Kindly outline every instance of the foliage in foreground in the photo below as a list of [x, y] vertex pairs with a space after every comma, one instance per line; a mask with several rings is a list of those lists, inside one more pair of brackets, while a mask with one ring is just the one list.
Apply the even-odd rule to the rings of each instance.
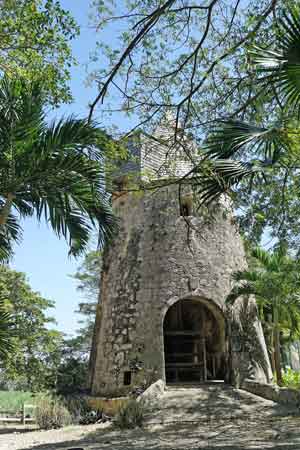
[[[85, 334], [68, 339], [62, 333], [55, 329], [56, 322], [49, 314], [49, 310], [54, 308], [55, 304], [53, 301], [43, 298], [39, 293], [32, 290], [24, 274], [13, 270], [5, 266], [0, 266], [0, 298], [9, 316], [14, 318], [10, 323], [4, 346], [5, 358], [0, 356], [0, 389], [5, 390], [37, 392], [47, 390], [52, 390], [62, 394], [68, 394], [72, 392], [81, 392], [85, 387], [87, 378], [89, 349], [86, 345]], [[1, 322], [1, 309], [0, 311], [0, 345], [1, 343], [1, 331], [6, 330], [4, 321]], [[8, 337], [10, 340], [11, 346], [8, 345]]]
[[114, 420], [114, 424], [121, 429], [132, 429], [138, 427], [142, 427], [144, 422], [145, 414], [145, 405], [143, 401], [138, 402], [136, 399], [130, 399], [126, 404], [122, 406], [120, 410], [116, 416]]
[[71, 424], [71, 414], [61, 400], [57, 398], [52, 398], [49, 396], [45, 396], [40, 399], [37, 403], [35, 410], [35, 417], [37, 425], [42, 429], [54, 429], [63, 427]]
[[106, 135], [96, 124], [83, 119], [76, 119], [72, 116], [48, 124], [44, 112], [44, 99], [40, 83], [29, 83], [20, 79], [13, 80], [5, 76], [0, 81], [0, 133], [1, 137], [0, 148], [0, 262], [9, 259], [12, 253], [13, 244], [20, 241], [22, 234], [20, 219], [35, 215], [38, 221], [44, 219], [58, 236], [66, 239], [69, 245], [71, 255], [77, 256], [85, 250], [92, 231], [97, 231], [100, 246], [111, 237], [115, 228], [115, 222], [105, 189], [104, 168], [103, 160], [105, 149], [110, 143]]
[[290, 388], [296, 389], [300, 389], [300, 371], [295, 371], [290, 368], [286, 368], [282, 373], [282, 376], [283, 386]]
[[[249, 56], [252, 81], [260, 87], [260, 92], [253, 104], [260, 113], [255, 117], [256, 121], [250, 123], [224, 116], [214, 123], [205, 148], [211, 164], [211, 173], [200, 177], [198, 188], [203, 202], [209, 203], [224, 193], [233, 193], [232, 198], [236, 200], [242, 216], [242, 223], [252, 239], [258, 242], [263, 238], [266, 230], [276, 241], [288, 244], [293, 251], [299, 251], [300, 245], [299, 163], [300, 159], [299, 142], [300, 124], [299, 120], [300, 100], [300, 87], [299, 83], [300, 69], [300, 9], [297, 1], [285, 13], [278, 16], [276, 39], [272, 42], [262, 40], [258, 45], [252, 47]], [[271, 99], [267, 96], [271, 92]]]
[[1, 293], [0, 296], [0, 360], [6, 360], [8, 355], [13, 351], [13, 344], [14, 332], [13, 334], [14, 321], [12, 315], [8, 311]]
[[[277, 31], [277, 20], [290, 4], [299, 4], [299, 0], [218, 0], [208, 1], [158, 0], [113, 2], [109, 0], [93, 0], [92, 5], [91, 18], [96, 28], [100, 33], [95, 51], [92, 56], [98, 66], [92, 74], [96, 81], [99, 92], [95, 100], [91, 105], [91, 109], [95, 110], [95, 103], [106, 102], [104, 110], [110, 119], [111, 114], [123, 112], [134, 117], [135, 129], [137, 120], [147, 131], [152, 130], [170, 110], [178, 121], [177, 139], [184, 127], [187, 132], [192, 132], [198, 141], [202, 140], [207, 127], [215, 118], [229, 114], [234, 117], [250, 112], [258, 116], [262, 111], [250, 102], [263, 88], [254, 81], [249, 69], [247, 48], [260, 40], [267, 43], [272, 42]], [[124, 30], [112, 40], [105, 39], [106, 35], [115, 34], [116, 29]], [[166, 143], [170, 148], [175, 141], [175, 129]], [[273, 92], [265, 92], [267, 99], [273, 98], [272, 105], [276, 104]], [[108, 59], [108, 64], [102, 64], [104, 53]], [[187, 158], [191, 159], [188, 149], [186, 149]], [[106, 33], [101, 32], [107, 27]]]
[[38, 391], [54, 387], [56, 380], [56, 372], [61, 360], [60, 348], [63, 342], [63, 337], [61, 333], [48, 327], [55, 324], [54, 318], [48, 316], [48, 309], [54, 307], [54, 303], [44, 298], [38, 293], [31, 289], [24, 274], [10, 269], [4, 266], [0, 266], [0, 297], [4, 303], [7, 310], [13, 318], [12, 330], [13, 334], [12, 340], [14, 349], [2, 363], [0, 369], [0, 385], [2, 389]]
[[232, 304], [241, 296], [248, 297], [250, 294], [255, 296], [263, 322], [266, 336], [268, 337], [271, 356], [272, 368], [276, 373], [277, 383], [282, 384], [281, 370], [280, 337], [282, 332], [288, 340], [299, 338], [300, 332], [300, 261], [287, 256], [283, 250], [279, 249], [275, 252], [271, 253], [260, 248], [256, 248], [252, 250], [252, 269], [236, 272], [232, 275], [235, 283], [230, 293], [227, 298], [227, 302]]
[[0, 11], [0, 32], [1, 36], [0, 59], [0, 70], [15, 76], [22, 76], [28, 80], [35, 81], [42, 77], [43, 90], [48, 102], [57, 104], [72, 99], [68, 83], [70, 76], [70, 67], [74, 61], [71, 52], [70, 41], [78, 35], [79, 29], [71, 15], [60, 6], [60, 2], [53, 0], [2, 0]]

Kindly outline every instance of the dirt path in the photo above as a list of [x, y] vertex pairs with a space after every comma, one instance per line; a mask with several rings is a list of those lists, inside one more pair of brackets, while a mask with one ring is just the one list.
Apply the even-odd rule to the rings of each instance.
[[280, 406], [272, 402], [241, 391], [226, 387], [212, 386], [203, 388], [191, 389], [172, 389], [167, 391], [160, 401], [147, 416], [146, 425], [143, 430], [120, 431], [106, 425], [69, 427], [62, 430], [42, 432], [31, 432], [23, 434], [0, 434], [0, 450], [64, 450], [74, 448], [82, 448], [86, 450], [185, 450], [191, 449], [220, 450], [265, 450], [269, 449], [280, 450], [300, 450], [300, 415], [297, 410]]

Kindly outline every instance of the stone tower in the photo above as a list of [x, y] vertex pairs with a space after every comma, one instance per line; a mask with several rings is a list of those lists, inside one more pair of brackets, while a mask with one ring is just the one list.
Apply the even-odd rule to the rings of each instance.
[[[196, 211], [190, 186], [186, 181], [179, 205], [177, 184], [137, 192], [118, 192], [113, 195], [113, 208], [120, 220], [120, 229], [117, 237], [105, 252], [101, 284], [101, 305], [98, 311], [91, 361], [91, 395], [112, 396], [122, 395], [160, 379], [170, 383], [204, 382], [208, 380], [223, 380], [234, 383], [241, 383], [245, 377], [263, 381], [269, 380], [271, 372], [262, 329], [257, 317], [255, 300], [239, 300], [232, 310], [225, 305], [225, 300], [231, 288], [231, 274], [246, 267], [244, 248], [229, 207], [224, 204], [215, 204], [210, 212]], [[158, 144], [152, 145], [145, 137], [135, 152], [135, 166], [129, 170], [151, 173], [166, 180], [189, 172], [189, 163], [177, 154], [167, 155], [170, 161], [165, 164], [166, 159], [163, 150]]]

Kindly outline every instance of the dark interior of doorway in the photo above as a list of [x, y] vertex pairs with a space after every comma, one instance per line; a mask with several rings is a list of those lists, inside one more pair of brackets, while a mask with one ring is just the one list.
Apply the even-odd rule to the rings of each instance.
[[164, 340], [165, 362], [166, 379], [167, 383], [195, 383], [216, 380], [223, 380], [225, 373], [225, 359], [222, 350], [220, 326], [214, 315], [205, 305], [198, 301], [194, 300], [183, 300], [174, 304], [167, 312], [164, 322]]

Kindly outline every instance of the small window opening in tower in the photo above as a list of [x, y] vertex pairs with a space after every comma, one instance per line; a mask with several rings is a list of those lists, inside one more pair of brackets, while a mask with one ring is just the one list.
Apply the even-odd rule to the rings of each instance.
[[120, 192], [125, 191], [128, 187], [128, 180], [126, 176], [121, 176], [119, 177], [114, 179], [114, 183], [115, 189], [116, 192]]
[[125, 371], [124, 374], [124, 383], [122, 383], [126, 386], [127, 386], [131, 385], [131, 372], [129, 371]]
[[180, 204], [180, 215], [183, 216], [192, 216], [193, 207], [192, 206], [192, 198], [190, 197], [185, 197], [181, 199]]
[[193, 214], [193, 200], [192, 193], [188, 193], [188, 194], [183, 195], [180, 200], [180, 215], [185, 217], [194, 215]]
[[188, 204], [184, 203], [182, 204], [181, 205], [181, 216], [188, 216], [192, 215], [190, 213], [190, 209]]

